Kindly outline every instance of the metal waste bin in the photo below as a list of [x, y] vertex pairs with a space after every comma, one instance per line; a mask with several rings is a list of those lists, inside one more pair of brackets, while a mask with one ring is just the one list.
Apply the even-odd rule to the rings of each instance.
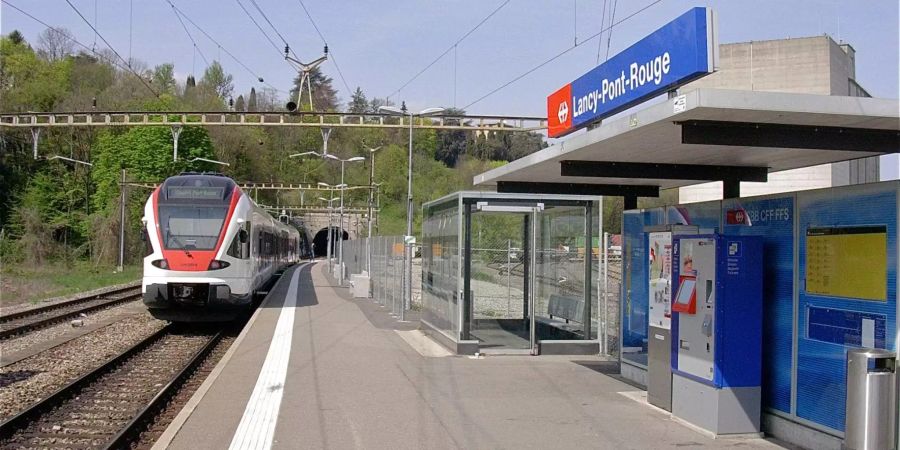
[[847, 386], [844, 448], [853, 450], [886, 449], [895, 449], [895, 417], [896, 353], [887, 350], [862, 348], [849, 350], [847, 354]]

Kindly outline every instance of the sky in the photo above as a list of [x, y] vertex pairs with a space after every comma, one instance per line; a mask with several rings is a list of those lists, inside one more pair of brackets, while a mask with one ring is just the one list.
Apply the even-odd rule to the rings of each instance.
[[[694, 6], [709, 6], [718, 12], [720, 43], [729, 43], [827, 34], [856, 48], [858, 82], [874, 97], [900, 98], [898, 3], [894, 0], [857, 1], [811, 0], [698, 1], [661, 0], [602, 35], [588, 40], [602, 29], [604, 4], [615, 5], [616, 22], [657, 0], [569, 0], [565, 1], [511, 0], [457, 46], [452, 45], [506, 0], [446, 0], [439, 2], [396, 0], [390, 2], [303, 0], [330, 48], [332, 59], [322, 66], [345, 103], [358, 85], [369, 98], [390, 96], [395, 101], [404, 100], [414, 110], [437, 106], [465, 107], [468, 113], [516, 116], [544, 116], [547, 95], [597, 65], [599, 49], [600, 61], [620, 51]], [[166, 0], [70, 0], [92, 24], [96, 5], [96, 29], [126, 60], [131, 55], [149, 66], [172, 62], [180, 83], [190, 73], [200, 76], [205, 65]], [[237, 0], [171, 0], [175, 5], [266, 82], [286, 92], [297, 72], [282, 59], [283, 42], [256, 10], [251, 0], [240, 0], [279, 48], [274, 48], [241, 9]], [[321, 57], [323, 42], [303, 10], [300, 0], [255, 0], [300, 59], [306, 61]], [[80, 42], [92, 47], [96, 35], [64, 0], [8, 0], [50, 25], [69, 28]], [[210, 60], [219, 59], [235, 81], [235, 96], [262, 84], [186, 21], [200, 51]], [[0, 31], [20, 30], [32, 44], [44, 27], [2, 3], [0, 10]], [[577, 43], [577, 48], [503, 89], [473, 104], [482, 96]], [[452, 49], [401, 91], [396, 91], [439, 55]], [[346, 82], [346, 87], [335, 66], [335, 60]], [[105, 46], [97, 37], [97, 47]]]

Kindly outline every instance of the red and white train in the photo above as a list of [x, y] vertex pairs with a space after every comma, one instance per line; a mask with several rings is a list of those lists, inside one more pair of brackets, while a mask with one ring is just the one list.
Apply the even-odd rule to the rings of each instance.
[[148, 255], [144, 259], [143, 300], [153, 317], [174, 321], [220, 321], [232, 319], [251, 306], [256, 292], [265, 288], [276, 272], [299, 261], [301, 240], [298, 230], [275, 219], [246, 195], [232, 179], [216, 174], [183, 173], [167, 179], [152, 193], [145, 206], [143, 221]]

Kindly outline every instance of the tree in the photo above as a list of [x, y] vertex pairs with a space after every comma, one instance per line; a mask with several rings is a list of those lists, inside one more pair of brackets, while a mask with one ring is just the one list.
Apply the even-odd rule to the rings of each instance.
[[247, 103], [247, 111], [254, 112], [258, 111], [258, 107], [256, 90], [252, 86]]
[[9, 33], [8, 37], [12, 42], [12, 43], [17, 45], [25, 43], [25, 39], [23, 35], [17, 30], [13, 30], [13, 31]]
[[[332, 79], [323, 74], [317, 67], [310, 72], [310, 79], [313, 95], [313, 109], [317, 111], [336, 111], [338, 107], [337, 91], [332, 87]], [[300, 96], [300, 101], [298, 107], [301, 109], [308, 108], [310, 100], [309, 99], [308, 88], [304, 84], [304, 89]], [[302, 76], [298, 75], [294, 80], [294, 85], [290, 92], [290, 97], [292, 101], [296, 100]]]
[[37, 52], [40, 57], [49, 61], [58, 61], [73, 53], [74, 47], [74, 39], [70, 30], [60, 27], [58, 28], [48, 28], [41, 32], [37, 40], [38, 51]]
[[351, 100], [348, 104], [348, 112], [356, 114], [363, 114], [368, 112], [369, 106], [368, 100], [363, 92], [360, 87], [357, 87], [355, 92], [353, 94]]
[[174, 65], [170, 63], [165, 63], [156, 66], [153, 70], [152, 82], [158, 93], [165, 93], [174, 94], [176, 85], [174, 74]]
[[243, 95], [239, 95], [237, 99], [234, 104], [234, 111], [240, 112], [244, 112], [246, 111], [246, 107], [245, 102]]
[[188, 75], [186, 79], [186, 88], [191, 88], [196, 87], [196, 81], [193, 75]]
[[228, 98], [232, 93], [234, 88], [233, 83], [233, 75], [226, 74], [219, 61], [214, 61], [206, 69], [200, 81], [200, 85], [212, 90], [222, 99]]

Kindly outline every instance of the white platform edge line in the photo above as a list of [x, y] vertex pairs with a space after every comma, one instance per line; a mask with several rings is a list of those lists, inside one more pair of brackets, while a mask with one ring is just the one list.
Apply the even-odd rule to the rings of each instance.
[[292, 339], [294, 318], [297, 307], [299, 272], [295, 272], [292, 277], [285, 301], [280, 313], [268, 351], [252, 394], [245, 408], [243, 416], [234, 434], [229, 448], [234, 450], [243, 449], [267, 449], [271, 446], [285, 385]]
[[[235, 340], [201, 385], [195, 392], [152, 447], [151, 450], [164, 450], [169, 448], [176, 435], [208, 392], [236, 351], [266, 305], [270, 302], [272, 297], [267, 296], [258, 308]], [[311, 263], [305, 262], [298, 265], [295, 270], [299, 271]], [[282, 283], [284, 279], [278, 280], [278, 284]], [[277, 285], [270, 291], [275, 292]]]

